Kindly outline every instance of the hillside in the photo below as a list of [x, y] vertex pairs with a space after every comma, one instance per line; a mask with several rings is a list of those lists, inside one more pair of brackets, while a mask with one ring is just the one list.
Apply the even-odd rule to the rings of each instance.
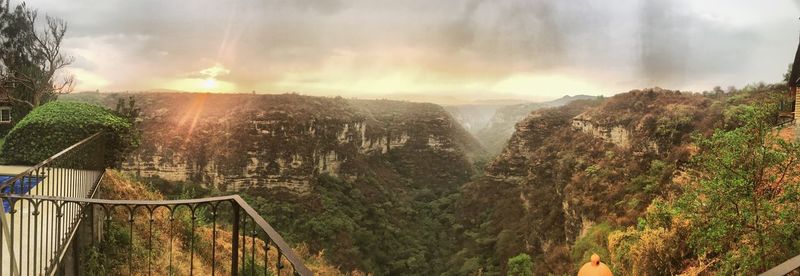
[[[382, 275], [404, 273], [430, 274], [444, 268], [444, 261], [455, 249], [454, 236], [451, 231], [453, 202], [459, 188], [473, 177], [472, 157], [483, 155], [481, 146], [438, 105], [380, 100], [352, 100], [291, 95], [244, 95], [147, 93], [134, 95], [137, 106], [142, 108], [140, 123], [143, 131], [142, 146], [123, 165], [124, 170], [155, 183], [181, 183], [222, 193], [237, 193], [247, 198], [289, 242], [307, 243], [312, 252], [324, 251], [329, 260], [345, 270], [359, 269]], [[113, 107], [118, 98], [128, 98], [125, 94], [72, 95], [64, 100], [94, 101]]]
[[654, 197], [667, 195], [676, 190], [672, 180], [690, 159], [692, 151], [691, 134], [709, 134], [713, 129], [725, 127], [726, 110], [777, 91], [782, 91], [780, 87], [763, 87], [750, 91], [715, 97], [657, 89], [637, 90], [601, 100], [575, 101], [563, 107], [538, 110], [517, 124], [515, 132], [500, 156], [493, 160], [486, 169], [486, 175], [464, 186], [456, 213], [457, 221], [465, 227], [461, 239], [463, 247], [451, 260], [451, 272], [457, 274], [480, 269], [487, 275], [498, 275], [505, 270], [506, 260], [523, 252], [533, 257], [535, 274], [574, 274], [581, 263], [585, 263], [592, 252], [607, 255], [606, 236], [612, 230], [634, 225]]

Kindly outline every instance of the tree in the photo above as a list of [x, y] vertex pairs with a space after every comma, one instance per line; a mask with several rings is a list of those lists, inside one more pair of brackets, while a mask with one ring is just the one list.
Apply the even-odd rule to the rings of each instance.
[[723, 275], [758, 274], [800, 253], [800, 220], [797, 216], [800, 211], [800, 144], [782, 139], [773, 127], [774, 106], [739, 105], [726, 112], [726, 128], [717, 130], [709, 137], [698, 136], [695, 141], [698, 151], [686, 169], [688, 180], [680, 186], [684, 193], [653, 201], [637, 226], [609, 234], [608, 246], [615, 268], [624, 274], [641, 275], [671, 275], [679, 273], [696, 274], [704, 271]]
[[0, 0], [0, 92], [4, 92], [6, 98], [14, 102], [25, 105], [32, 109], [48, 101], [53, 100], [59, 95], [71, 92], [74, 84], [74, 79], [72, 75], [65, 74], [62, 69], [71, 64], [75, 60], [61, 52], [61, 45], [67, 29], [67, 22], [57, 18], [46, 16], [43, 28], [37, 30], [38, 21], [38, 14], [36, 10], [29, 9], [24, 3], [18, 5], [12, 10], [8, 0]]
[[785, 83], [789, 83], [790, 81], [791, 72], [793, 67], [793, 63], [789, 63], [787, 71], [783, 74], [783, 80]]
[[684, 193], [676, 202], [676, 213], [688, 219], [691, 223], [690, 243], [697, 255], [719, 260], [717, 267], [722, 274], [752, 273], [762, 271], [798, 253], [800, 222], [797, 217], [800, 207], [797, 203], [800, 198], [800, 172], [797, 167], [800, 160], [800, 144], [786, 141], [777, 136], [770, 123], [773, 116], [770, 107], [744, 106], [736, 110], [735, 117], [741, 126], [731, 131], [718, 130], [710, 138], [698, 138], [697, 144], [701, 151], [693, 161], [690, 184], [686, 185]]
[[123, 98], [119, 98], [116, 106], [115, 110], [117, 114], [126, 118], [133, 124], [135, 125], [139, 123], [141, 114], [141, 109], [136, 104], [134, 96], [129, 96], [128, 101]]
[[513, 258], [508, 259], [507, 265], [508, 267], [508, 274], [506, 275], [513, 276], [532, 276], [533, 274], [532, 268], [533, 268], [531, 257], [525, 253], [521, 253]]

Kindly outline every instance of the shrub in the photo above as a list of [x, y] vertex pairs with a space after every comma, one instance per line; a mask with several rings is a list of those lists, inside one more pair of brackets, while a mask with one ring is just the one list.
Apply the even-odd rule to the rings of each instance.
[[645, 215], [646, 219], [641, 220], [640, 229], [630, 227], [625, 230], [615, 231], [608, 235], [608, 248], [616, 274], [629, 275], [674, 275], [683, 271], [683, 263], [693, 253], [687, 244], [688, 234], [691, 228], [690, 222], [684, 219], [672, 217], [663, 200], [657, 199], [649, 206]]
[[580, 267], [584, 264], [589, 261], [592, 254], [597, 254], [603, 258], [608, 258], [609, 254], [607, 249], [608, 245], [608, 236], [614, 229], [610, 223], [604, 222], [593, 226], [587, 230], [586, 234], [577, 239], [571, 250], [571, 258], [574, 267]]
[[507, 263], [508, 265], [508, 275], [519, 276], [529, 276], [533, 275], [532, 268], [533, 267], [531, 257], [525, 253], [521, 253], [514, 257], [509, 259]]
[[102, 161], [106, 166], [111, 167], [121, 160], [123, 156], [138, 144], [138, 138], [133, 134], [132, 125], [127, 119], [116, 115], [111, 111], [101, 107], [83, 103], [55, 101], [38, 107], [21, 120], [9, 133], [0, 152], [0, 161], [7, 164], [36, 164], [97, 132], [104, 132], [100, 145], [92, 144], [88, 150], [97, 152], [96, 147], [102, 146], [107, 149]]

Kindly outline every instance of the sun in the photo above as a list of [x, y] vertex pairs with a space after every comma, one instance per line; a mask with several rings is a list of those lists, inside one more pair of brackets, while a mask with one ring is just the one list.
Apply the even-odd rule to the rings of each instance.
[[164, 88], [178, 91], [195, 92], [203, 92], [226, 93], [236, 91], [236, 85], [230, 82], [218, 79], [214, 77], [207, 76], [202, 78], [182, 78], [170, 80], [159, 86]]
[[218, 87], [217, 81], [213, 78], [209, 78], [202, 81], [201, 87], [206, 90], [210, 90], [215, 89]]

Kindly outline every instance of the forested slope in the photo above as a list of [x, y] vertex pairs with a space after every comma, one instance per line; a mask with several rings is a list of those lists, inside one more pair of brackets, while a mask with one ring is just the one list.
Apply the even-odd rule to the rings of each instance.
[[715, 129], [729, 128], [736, 123], [731, 114], [744, 104], [765, 102], [784, 91], [784, 86], [766, 86], [762, 85], [727, 94], [696, 94], [658, 89], [637, 90], [617, 95], [604, 100], [577, 101], [562, 107], [536, 111], [516, 125], [516, 131], [501, 155], [488, 165], [484, 176], [463, 186], [456, 214], [458, 223], [464, 226], [460, 252], [449, 263], [453, 274], [481, 270], [490, 276], [505, 272], [507, 260], [521, 253], [533, 256], [535, 273], [575, 273], [593, 252], [601, 254], [608, 263], [607, 236], [614, 230], [636, 225], [653, 199], [666, 197], [679, 191], [675, 184], [696, 151], [693, 135], [709, 136]]

